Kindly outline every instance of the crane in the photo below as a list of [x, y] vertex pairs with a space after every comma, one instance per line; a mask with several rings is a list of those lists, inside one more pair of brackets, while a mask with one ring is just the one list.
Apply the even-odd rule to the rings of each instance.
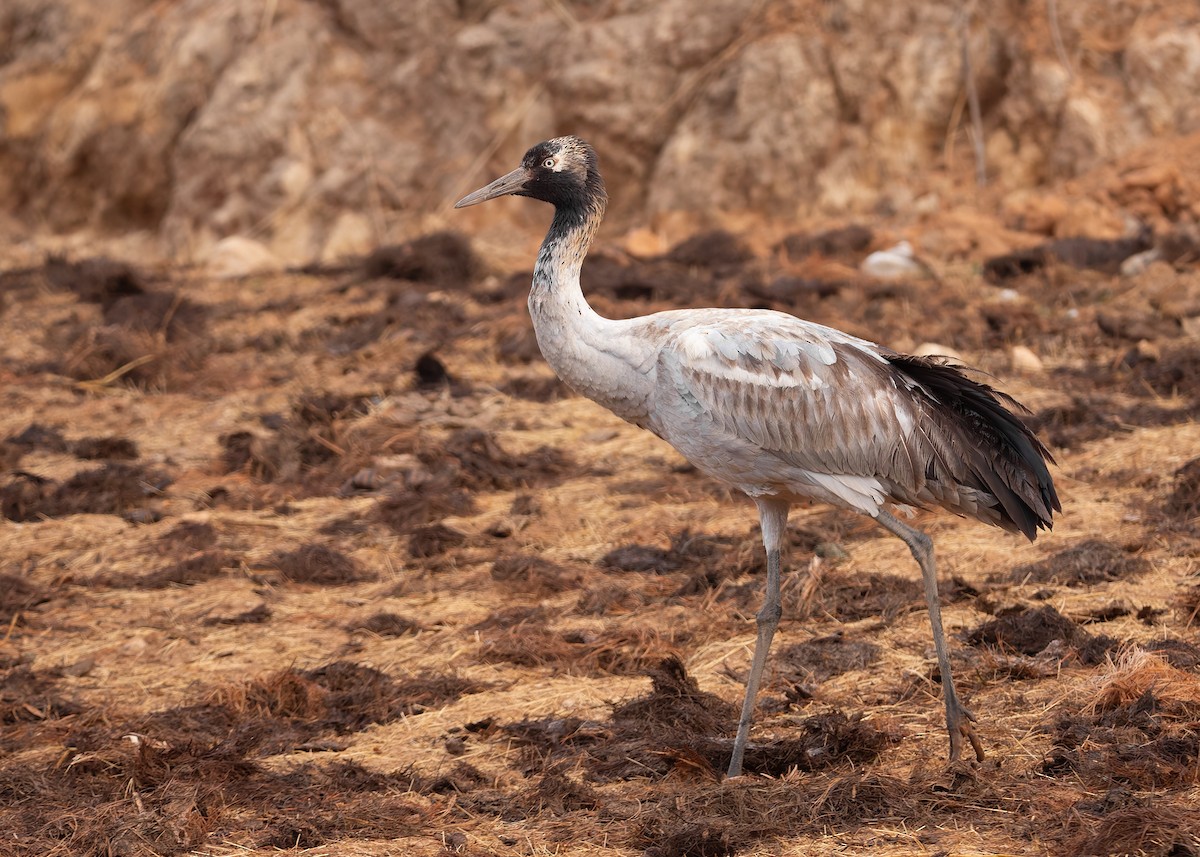
[[536, 260], [528, 304], [539, 348], [558, 377], [577, 392], [668, 442], [700, 471], [740, 489], [756, 503], [767, 561], [764, 601], [756, 617], [756, 641], [727, 776], [740, 776], [760, 681], [781, 613], [781, 556], [790, 504], [816, 500], [867, 515], [905, 542], [921, 569], [943, 692], [952, 763], [960, 759], [965, 739], [981, 761], [985, 753], [973, 725], [976, 719], [956, 695], [941, 617], [932, 540], [884, 507], [909, 515], [915, 507], [939, 507], [1034, 539], [1062, 508], [1047, 466], [1053, 456], [1014, 411], [1023, 409], [1017, 402], [940, 359], [905, 355], [837, 330], [776, 311], [726, 308], [672, 310], [629, 319], [602, 318], [586, 301], [580, 285], [580, 269], [607, 207], [607, 195], [594, 148], [578, 137], [563, 136], [530, 147], [516, 169], [456, 202], [457, 209], [507, 195], [528, 197], [553, 204], [555, 213]]

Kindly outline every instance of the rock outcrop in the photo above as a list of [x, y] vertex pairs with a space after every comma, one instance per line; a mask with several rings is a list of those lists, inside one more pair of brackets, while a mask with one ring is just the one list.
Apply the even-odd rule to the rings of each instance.
[[928, 190], [931, 173], [970, 175], [974, 166], [962, 65], [965, 38], [980, 106], [989, 177], [999, 188], [1028, 189], [1076, 175], [1152, 139], [1200, 131], [1200, 10], [1189, 0], [1156, 3], [1152, 9], [1098, 0], [1058, 4], [1060, 20], [1050, 22], [1046, 5], [1009, 0], [976, 5], [968, 22], [958, 2], [717, 0], [699, 7], [690, 0], [584, 0], [549, 3], [539, 0], [182, 0], [8, 0], [0, 12], [0, 209], [29, 233], [145, 233], [162, 252], [180, 260], [204, 258], [221, 240], [234, 235], [257, 241], [278, 259], [300, 262], [352, 253], [440, 223], [454, 197], [515, 160], [528, 144], [558, 132], [585, 134], [601, 149], [619, 218], [632, 223], [675, 211], [753, 211], [772, 218], [898, 210]]

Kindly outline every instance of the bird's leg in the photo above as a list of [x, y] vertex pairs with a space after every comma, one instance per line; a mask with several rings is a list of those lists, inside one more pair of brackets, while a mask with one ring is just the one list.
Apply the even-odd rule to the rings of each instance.
[[981, 743], [974, 730], [975, 716], [960, 703], [954, 686], [942, 622], [932, 540], [924, 533], [903, 523], [887, 512], [880, 510], [875, 519], [886, 529], [904, 541], [921, 567], [927, 603], [945, 699], [947, 728], [950, 740], [950, 762], [957, 762], [961, 754], [963, 737], [969, 741], [979, 762], [986, 758]]
[[780, 594], [781, 568], [781, 552], [788, 514], [788, 503], [770, 499], [757, 499], [763, 541], [767, 556], [767, 578], [763, 604], [757, 616], [757, 637], [750, 672], [747, 679], [745, 696], [727, 777], [738, 777], [741, 773], [743, 758], [747, 743], [758, 689], [765, 666], [771, 642], [782, 613]]

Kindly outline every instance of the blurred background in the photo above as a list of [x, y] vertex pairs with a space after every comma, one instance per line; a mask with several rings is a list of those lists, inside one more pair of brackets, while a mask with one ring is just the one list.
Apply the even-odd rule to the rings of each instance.
[[[834, 0], [340, 0], [7, 0], [0, 9], [0, 233], [11, 261], [35, 261], [45, 247], [94, 250], [97, 245], [132, 258], [233, 264], [328, 262], [450, 224], [483, 237], [483, 247], [522, 259], [540, 234], [547, 212], [517, 200], [448, 215], [454, 199], [513, 166], [527, 146], [559, 133], [579, 133], [598, 147], [614, 204], [606, 234], [652, 251], [699, 228], [723, 226], [747, 233], [864, 216], [928, 224], [930, 251], [949, 257], [1011, 250], [1004, 232], [1115, 237], [1142, 223], [1195, 218], [1200, 200], [1187, 173], [1200, 149], [1200, 7], [1192, 0], [1133, 3], [1110, 0], [955, 2]], [[1067, 182], [1115, 162], [1125, 171], [1159, 169], [1122, 188], [1110, 176], [1073, 189]]]

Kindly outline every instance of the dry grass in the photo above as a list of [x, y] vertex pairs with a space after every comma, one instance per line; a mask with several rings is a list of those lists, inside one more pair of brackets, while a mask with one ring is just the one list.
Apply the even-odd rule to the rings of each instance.
[[[4, 381], [2, 509], [8, 525], [0, 529], [0, 821], [18, 854], [269, 854], [283, 848], [352, 855], [536, 854], [631, 855], [1006, 853], [1183, 855], [1196, 852], [1198, 680], [1194, 462], [1200, 443], [1189, 343], [1163, 334], [1154, 366], [1126, 362], [1129, 343], [1101, 328], [1095, 313], [1145, 314], [1136, 287], [1115, 291], [1111, 277], [1047, 268], [1000, 302], [973, 270], [948, 263], [939, 282], [880, 286], [847, 279], [849, 267], [750, 254], [738, 241], [712, 235], [645, 264], [614, 253], [595, 267], [597, 300], [617, 316], [710, 301], [778, 306], [903, 347], [914, 345], [913, 313], [930, 318], [920, 337], [950, 341], [1003, 378], [1011, 344], [1028, 343], [1045, 358], [1045, 374], [1005, 378], [1050, 436], [1066, 442], [1056, 473], [1067, 514], [1034, 546], [947, 514], [919, 513], [937, 546], [956, 673], [990, 756], [983, 765], [946, 767], [940, 695], [918, 573], [905, 546], [858, 517], [817, 507], [794, 511], [783, 619], [741, 780], [723, 781], [762, 588], [763, 558], [750, 504], [692, 471], [665, 445], [550, 383], [530, 347], [520, 279], [474, 278], [476, 262], [433, 257], [461, 245], [447, 236], [378, 254], [361, 270], [234, 283], [178, 280], [94, 262], [76, 290], [51, 284], [13, 291], [4, 312], [42, 320], [59, 338], [25, 338]], [[155, 362], [81, 391], [54, 349], [86, 320], [104, 321], [121, 342], [155, 346]], [[1183, 269], [1171, 294], [1200, 296], [1195, 269]], [[837, 279], [805, 286], [795, 280], [837, 270]]]
[[1183, 716], [1193, 718], [1200, 714], [1200, 677], [1195, 672], [1178, 669], [1159, 656], [1136, 646], [1105, 665], [1105, 671], [1093, 680], [1094, 689], [1092, 699], [1085, 710], [1089, 714], [1113, 710], [1137, 701], [1148, 693], [1152, 694], [1160, 707]]

